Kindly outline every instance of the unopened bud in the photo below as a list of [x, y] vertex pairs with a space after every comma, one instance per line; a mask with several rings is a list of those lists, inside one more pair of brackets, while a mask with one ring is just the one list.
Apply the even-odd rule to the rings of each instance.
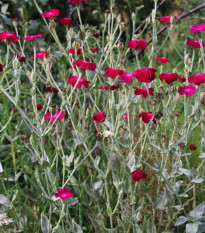
[[136, 15], [133, 11], [132, 16], [132, 20], [135, 21], [136, 17]]
[[74, 41], [72, 45], [76, 52], [80, 47], [80, 43], [78, 41]]
[[151, 20], [151, 18], [149, 17], [147, 18], [146, 19], [146, 24], [149, 24]]
[[49, 22], [49, 26], [53, 31], [55, 29], [56, 25], [54, 21], [55, 20], [50, 20]]
[[85, 39], [85, 36], [84, 31], [83, 33], [80, 29], [78, 34], [80, 39], [83, 40]]
[[68, 32], [69, 37], [72, 37], [74, 30], [75, 29], [71, 28], [70, 29]]
[[18, 64], [19, 62], [16, 56], [13, 61], [13, 69], [16, 70], [18, 69]]
[[201, 105], [202, 103], [204, 106], [205, 102], [205, 99], [202, 99], [201, 101]]
[[120, 14], [117, 18], [117, 23], [120, 24], [122, 20], [122, 16]]
[[116, 4], [112, 4], [110, 10], [113, 14], [114, 13], [117, 7], [116, 8]]
[[200, 95], [200, 99], [205, 99], [205, 92], [201, 92]]
[[89, 28], [86, 32], [86, 37], [89, 37], [91, 33], [91, 30]]
[[119, 42], [117, 46], [118, 50], [121, 52], [122, 52], [124, 48], [124, 44], [121, 42]]

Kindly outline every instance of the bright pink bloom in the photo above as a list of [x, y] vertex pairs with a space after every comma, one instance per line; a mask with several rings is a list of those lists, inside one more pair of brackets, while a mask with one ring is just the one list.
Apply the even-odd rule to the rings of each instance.
[[193, 83], [197, 85], [201, 85], [201, 84], [205, 83], [205, 74], [201, 73], [197, 73], [192, 76], [188, 78], [189, 83]]
[[0, 72], [3, 72], [3, 66], [0, 62]]
[[126, 82], [124, 83], [128, 83], [132, 81], [133, 74], [131, 73], [132, 74], [125, 73], [121, 75], [118, 79], [121, 79], [119, 80]]
[[44, 107], [40, 104], [37, 104], [37, 109], [40, 110]]
[[54, 197], [59, 197], [63, 200], [67, 200], [65, 199], [69, 198], [73, 197], [73, 193], [70, 192], [70, 188], [69, 190], [68, 188], [62, 189], [61, 188], [57, 190], [57, 193], [53, 194], [56, 196]]
[[197, 149], [196, 145], [192, 144], [188, 147], [192, 150], [196, 150]]
[[139, 118], [143, 118], [142, 119], [144, 123], [149, 123], [151, 119], [155, 125], [156, 123], [156, 118], [155, 120], [154, 116], [152, 112], [141, 112], [143, 113], [139, 114]]
[[[76, 87], [76, 88], [80, 88], [83, 84], [87, 89], [89, 87], [89, 83], [91, 82], [86, 80], [82, 77], [81, 77]], [[68, 80], [68, 83], [72, 85], [74, 87], [76, 83], [79, 78], [78, 76], [70, 76]]]
[[134, 48], [139, 47], [137, 48], [143, 49], [147, 47], [148, 45], [148, 44], [145, 40], [141, 40], [137, 39], [136, 40], [128, 41], [127, 43], [127, 47], [130, 48]]
[[[135, 95], [143, 95], [144, 97], [148, 97], [148, 93], [146, 88], [136, 88], [134, 92]], [[155, 88], [149, 88], [149, 95], [153, 95], [154, 89]]]
[[45, 11], [45, 13], [42, 13], [41, 16], [44, 17], [48, 18], [52, 17], [59, 16], [59, 10], [57, 9], [52, 9], [49, 11]]
[[132, 75], [135, 76], [138, 81], [141, 82], [148, 83], [152, 82], [156, 77], [156, 74], [154, 74], [158, 71], [156, 69], [152, 68], [147, 68], [147, 67], [140, 70], [141, 69], [139, 69], [134, 72], [136, 74]]
[[96, 67], [96, 63], [91, 63], [88, 61], [86, 61], [79, 59], [77, 61], [73, 62], [73, 66], [75, 69], [76, 66], [82, 69], [87, 69], [87, 68], [92, 71], [95, 71]]
[[[200, 48], [200, 42], [195, 39], [196, 40], [188, 40], [186, 44], [188, 45], [186, 46], [193, 46], [195, 48]], [[202, 46], [205, 47], [205, 42], [202, 42]]]
[[164, 79], [166, 83], [169, 84], [173, 83], [174, 81], [178, 80], [179, 77], [177, 73], [173, 73], [167, 72], [169, 73], [164, 73], [160, 74], [159, 78], [161, 82], [162, 82]]
[[13, 42], [17, 42], [20, 38], [14, 34], [16, 33], [14, 32], [9, 33], [5, 31], [4, 31], [0, 33], [0, 40], [7, 39], [12, 41]]
[[104, 112], [98, 112], [94, 114], [93, 117], [93, 121], [97, 121], [97, 123], [101, 123], [101, 122], [105, 121], [106, 115]]
[[106, 72], [106, 73], [103, 75], [111, 78], [115, 78], [119, 75], [120, 77], [124, 72], [125, 71], [116, 68], [112, 68], [106, 67], [104, 68]]
[[68, 3], [80, 3], [81, 1], [85, 2], [89, 0], [68, 0]]
[[180, 75], [182, 76], [179, 76], [179, 81], [183, 83], [184, 81], [185, 83], [186, 79], [184, 75]]
[[96, 33], [93, 33], [93, 37], [98, 38], [99, 38], [100, 34], [98, 32], [94, 32]]
[[72, 25], [73, 23], [72, 19], [68, 18], [64, 17], [66, 18], [60, 18], [58, 21], [59, 24], [63, 24], [67, 26], [68, 25]]
[[168, 58], [162, 57], [157, 57], [156, 61], [158, 61], [162, 63], [165, 63], [170, 62]]
[[[165, 21], [166, 23], [170, 23], [171, 16], [161, 16], [160, 19], [160, 21]], [[178, 22], [178, 18], [176, 16], [176, 22]]]
[[98, 89], [103, 90], [107, 91], [108, 89], [109, 88], [105, 85], [102, 86]]
[[180, 95], [184, 95], [185, 94], [187, 96], [191, 96], [195, 93], [196, 89], [194, 86], [190, 85], [182, 87], [180, 87], [178, 91]]
[[144, 179], [148, 176], [140, 169], [136, 170], [131, 173], [131, 178], [134, 182], [138, 182], [142, 179]]
[[20, 54], [15, 54], [15, 55], [18, 59], [20, 62], [26, 62], [26, 57], [25, 57]]
[[77, 119], [79, 118], [78, 115], [73, 116]]
[[[44, 59], [42, 58], [46, 57], [44, 56], [50, 54], [46, 51], [41, 51], [37, 53], [36, 54], [36, 58]], [[34, 58], [34, 53], [33, 56]]]
[[98, 48], [91, 48], [91, 50], [93, 53], [97, 53], [98, 52]]
[[58, 120], [62, 120], [64, 117], [64, 111], [61, 112], [61, 109], [58, 109], [56, 113], [52, 118], [52, 120], [51, 117], [51, 113], [49, 112], [44, 115], [44, 119], [46, 120], [50, 120], [51, 119], [51, 124], [53, 124], [53, 122], [57, 119]]
[[[73, 48], [69, 49], [68, 53], [69, 52], [71, 54], [75, 55], [75, 50], [76, 49]], [[77, 53], [77, 55], [80, 55], [81, 53], [81, 48], [78, 48]]]
[[190, 30], [191, 28], [190, 33], [192, 33], [198, 32], [205, 31], [205, 24], [201, 24], [199, 25], [196, 24], [194, 25], [190, 28]]
[[30, 41], [35, 39], [38, 38], [42, 39], [42, 34], [38, 34], [36, 35], [29, 35], [31, 36], [27, 35], [27, 36], [23, 38], [23, 40], [27, 40]]
[[123, 120], [128, 120], [128, 116], [129, 118], [128, 114], [125, 114]]
[[46, 92], [51, 92], [55, 94], [58, 93], [58, 89], [54, 87], [49, 86], [49, 87], [46, 88]]

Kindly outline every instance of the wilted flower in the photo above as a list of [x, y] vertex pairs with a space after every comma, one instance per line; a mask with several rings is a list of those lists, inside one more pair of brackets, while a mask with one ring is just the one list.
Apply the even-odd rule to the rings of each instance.
[[[44, 56], [50, 54], [46, 51], [41, 51], [37, 53], [36, 54], [36, 58], [44, 59], [42, 58], [46, 57]], [[33, 56], [34, 58], [34, 53]]]
[[[147, 88], [136, 88], [134, 92], [135, 95], [143, 95], [144, 97], [148, 97], [148, 95]], [[153, 95], [154, 89], [155, 88], [149, 88], [149, 95]]]
[[99, 38], [100, 34], [98, 32], [94, 32], [96, 33], [93, 33], [93, 37], [98, 38]]
[[107, 92], [108, 88], [106, 85], [104, 85], [99, 88], [101, 90], [106, 90]]
[[142, 179], [144, 179], [148, 176], [140, 169], [136, 170], [131, 173], [131, 178], [134, 182], [138, 182]]
[[51, 92], [55, 94], [58, 93], [58, 89], [54, 87], [49, 86], [49, 87], [46, 88], [46, 92]]
[[204, 83], [205, 83], [205, 74], [201, 73], [197, 73], [192, 76], [188, 78], [189, 83], [193, 83], [199, 86], [200, 85]]
[[161, 82], [162, 82], [164, 79], [166, 83], [169, 84], [170, 84], [177, 80], [179, 77], [177, 73], [173, 73], [167, 72], [169, 73], [164, 73], [160, 74], [159, 78]]
[[196, 150], [197, 149], [196, 145], [192, 144], [188, 147], [192, 150]]
[[30, 41], [35, 39], [38, 38], [42, 39], [42, 34], [39, 34], [35, 35], [29, 35], [31, 36], [27, 35], [25, 35], [27, 36], [23, 38], [23, 40], [27, 40]]
[[[166, 23], [170, 23], [171, 16], [161, 16], [160, 19], [160, 21], [165, 21]], [[176, 22], [178, 22], [178, 18], [176, 16]]]
[[192, 33], [198, 32], [205, 31], [205, 24], [201, 24], [199, 25], [195, 24], [190, 28], [190, 30], [191, 28], [190, 33]]
[[158, 71], [157, 70], [153, 68], [149, 68], [145, 67], [146, 68], [140, 69], [142, 70], [138, 69], [133, 76], [137, 78], [136, 79], [140, 82], [149, 83], [153, 81], [156, 77], [156, 74], [154, 74]]
[[116, 68], [112, 68], [106, 67], [104, 68], [106, 72], [106, 73], [103, 75], [111, 78], [115, 78], [119, 75], [120, 77], [124, 72], [125, 71]]
[[25, 57], [20, 54], [15, 54], [15, 55], [18, 59], [20, 62], [26, 62], [26, 57]]
[[[75, 50], [76, 49], [73, 48], [69, 49], [68, 53], [69, 52], [71, 54], [75, 55]], [[80, 55], [81, 53], [81, 48], [78, 48], [77, 51], [77, 55]]]
[[139, 118], [143, 118], [142, 119], [144, 123], [149, 123], [151, 119], [155, 125], [156, 123], [156, 118], [155, 120], [154, 116], [152, 112], [141, 112], [143, 113], [139, 114]]
[[195, 93], [196, 89], [194, 86], [190, 85], [182, 87], [180, 87], [178, 91], [180, 95], [184, 95], [185, 94], [187, 96], [191, 96]]
[[3, 66], [0, 62], [0, 72], [3, 72]]
[[[189, 40], [186, 42], [187, 46], [193, 46], [195, 48], [200, 48], [201, 46], [200, 47], [200, 42], [195, 39], [196, 40]], [[202, 42], [202, 46], [205, 47], [205, 42]]]
[[98, 112], [93, 115], [93, 120], [96, 121], [98, 122], [96, 123], [100, 123], [104, 121], [105, 121], [106, 115], [104, 112]]
[[[91, 82], [86, 80], [82, 77], [81, 77], [76, 87], [76, 88], [80, 88], [83, 84], [87, 89], [89, 87], [89, 83]], [[76, 83], [79, 78], [78, 76], [70, 76], [68, 79], [68, 83], [72, 85], [74, 87]]]
[[69, 190], [68, 188], [62, 189], [61, 188], [57, 190], [57, 193], [53, 194], [56, 196], [54, 197], [59, 197], [63, 200], [67, 200], [65, 199], [69, 198], [73, 197], [73, 193], [70, 192], [70, 188]]
[[137, 40], [128, 41], [127, 43], [127, 47], [130, 48], [136, 48], [139, 47], [137, 48], [143, 49], [147, 47], [148, 45], [147, 41], [143, 40], [135, 39]]
[[158, 61], [162, 63], [165, 63], [170, 62], [168, 58], [162, 57], [157, 57], [156, 61]]
[[67, 26], [68, 25], [72, 25], [73, 23], [72, 19], [66, 17], [64, 18], [60, 18], [58, 21], [59, 24], [63, 24]]
[[13, 42], [17, 42], [20, 38], [14, 34], [16, 33], [14, 32], [9, 33], [5, 31], [4, 31], [0, 33], [0, 40], [7, 39], [12, 41]]
[[61, 109], [58, 109], [56, 113], [55, 115], [54, 113], [54, 117], [53, 115], [52, 120], [51, 117], [51, 113], [49, 112], [44, 115], [44, 119], [47, 120], [49, 120], [51, 119], [51, 125], [56, 119], [58, 120], [62, 120], [64, 117], [64, 111], [61, 112]]
[[41, 16], [44, 17], [48, 18], [58, 16], [59, 14], [59, 10], [57, 9], [52, 9], [49, 11], [45, 11], [45, 13], [42, 13]]
[[37, 105], [37, 109], [40, 110], [44, 107], [42, 105], [38, 103]]

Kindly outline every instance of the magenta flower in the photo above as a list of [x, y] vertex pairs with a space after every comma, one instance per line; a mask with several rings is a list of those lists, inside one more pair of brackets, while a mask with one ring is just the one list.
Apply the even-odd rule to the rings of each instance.
[[45, 13], [42, 13], [41, 16], [44, 17], [49, 18], [57, 16], [59, 16], [59, 10], [57, 9], [52, 9], [49, 11], [45, 11]]
[[50, 92], [55, 94], [58, 93], [58, 89], [54, 87], [53, 87], [50, 86], [46, 88], [46, 92]]
[[190, 33], [192, 33], [198, 32], [205, 31], [205, 24], [201, 24], [199, 25], [196, 24], [194, 25], [190, 28], [190, 30], [191, 28]]
[[161, 82], [162, 82], [164, 79], [166, 83], [169, 84], [170, 84], [179, 79], [179, 77], [177, 73], [173, 73], [167, 72], [169, 73], [164, 73], [160, 74], [159, 78]]
[[63, 200], [67, 200], [65, 199], [69, 198], [73, 197], [73, 193], [70, 192], [70, 188], [69, 190], [68, 188], [62, 189], [61, 188], [57, 190], [57, 193], [53, 194], [56, 196], [54, 197], [59, 197]]
[[23, 38], [23, 40], [27, 40], [30, 41], [35, 39], [38, 38], [42, 39], [42, 34], [38, 34], [36, 35], [29, 35], [31, 36], [27, 35], [27, 36]]
[[170, 62], [168, 58], [162, 57], [157, 57], [156, 61], [158, 61], [162, 63], [165, 63]]
[[[70, 48], [72, 49], [68, 49], [70, 50], [68, 51], [70, 54], [75, 55], [75, 49], [74, 48]], [[77, 55], [80, 55], [81, 53], [81, 48], [78, 48], [77, 53]]]
[[119, 75], [120, 77], [124, 72], [125, 71], [116, 68], [112, 68], [106, 67], [104, 68], [106, 72], [106, 73], [103, 75], [111, 78], [115, 78]]
[[18, 59], [20, 62], [26, 62], [26, 57], [25, 57], [20, 54], [15, 54], [15, 55]]
[[105, 85], [102, 86], [98, 89], [103, 90], [107, 91], [108, 89], [109, 88]]
[[52, 120], [51, 117], [51, 113], [49, 112], [44, 115], [44, 119], [46, 120], [50, 120], [51, 119], [51, 124], [53, 124], [53, 122], [57, 119], [58, 120], [62, 120], [64, 117], [64, 111], [61, 112], [61, 109], [58, 109], [56, 113], [52, 118]]
[[199, 86], [200, 85], [204, 83], [205, 83], [205, 74], [201, 73], [195, 73], [194, 75], [188, 78], [189, 83], [193, 83]]
[[[166, 23], [170, 23], [171, 16], [161, 16], [160, 19], [160, 21], [165, 21]], [[176, 22], [178, 22], [178, 18], [176, 16]]]
[[63, 24], [67, 26], [68, 25], [72, 25], [73, 23], [72, 19], [68, 18], [64, 17], [66, 18], [60, 18], [58, 21], [59, 24]]
[[156, 77], [156, 74], [154, 74], [158, 71], [157, 70], [153, 68], [148, 68], [146, 67], [140, 70], [141, 69], [139, 69], [134, 72], [136, 74], [132, 75], [135, 76], [138, 81], [140, 82], [149, 83], [153, 81]]
[[104, 112], [98, 112], [94, 114], [93, 117], [93, 121], [97, 121], [97, 123], [101, 123], [101, 122], [105, 121], [106, 115]]
[[128, 116], [129, 118], [128, 114], [125, 114], [123, 118], [123, 120], [128, 120]]
[[[46, 56], [44, 55], [48, 55], [50, 54], [46, 51], [41, 51], [37, 53], [36, 54], [36, 58], [38, 58], [42, 59]], [[33, 56], [34, 58], [34, 53]]]
[[179, 76], [179, 81], [183, 83], [184, 81], [185, 83], [186, 79], [184, 75], [180, 75], [182, 76]]
[[182, 87], [180, 87], [178, 91], [180, 95], [184, 95], [185, 94], [187, 96], [191, 96], [195, 93], [196, 89], [194, 86], [190, 85]]
[[20, 38], [17, 36], [16, 36], [14, 32], [9, 33], [5, 31], [4, 31], [0, 33], [0, 40], [7, 39], [12, 41], [13, 42], [17, 42]]
[[[147, 88], [136, 88], [134, 92], [135, 95], [143, 95], [144, 97], [148, 97], [148, 95]], [[155, 88], [149, 88], [149, 95], [153, 95], [154, 89]]]
[[130, 48], [137, 48], [138, 46], [139, 49], [143, 49], [147, 47], [148, 45], [147, 41], [143, 40], [135, 39], [137, 40], [128, 41], [127, 43], [127, 47]]
[[127, 73], [125, 73], [121, 75], [118, 79], [121, 79], [119, 80], [126, 82], [124, 83], [128, 83], [132, 81], [132, 77], [134, 76], [133, 73], [129, 74]]
[[98, 48], [91, 48], [91, 50], [93, 53], [97, 53], [98, 52]]
[[145, 123], [149, 123], [151, 119], [155, 125], [156, 123], [156, 118], [155, 120], [154, 116], [152, 112], [141, 112], [143, 113], [139, 114], [139, 118], [142, 118], [142, 121]]
[[75, 69], [76, 66], [82, 69], [88, 69], [92, 71], [95, 71], [96, 67], [96, 63], [92, 63], [88, 61], [83, 61], [85, 60], [78, 59], [77, 61], [73, 62], [73, 66]]
[[[89, 87], [89, 83], [91, 82], [86, 80], [82, 77], [81, 77], [76, 87], [76, 88], [80, 88], [83, 84], [87, 89]], [[68, 79], [68, 83], [72, 85], [74, 87], [77, 82], [77, 81], [79, 77], [77, 76], [70, 76]]]
[[[188, 45], [186, 46], [193, 46], [195, 48], [200, 48], [200, 42], [195, 39], [196, 40], [188, 40], [186, 44]], [[202, 46], [205, 47], [205, 42], [202, 42]]]
[[144, 179], [148, 176], [140, 169], [136, 170], [131, 173], [131, 178], [134, 182], [138, 182], [142, 179]]
[[44, 107], [42, 105], [38, 103], [37, 105], [37, 109], [40, 110]]
[[99, 38], [100, 34], [98, 32], [94, 32], [96, 33], [93, 33], [93, 37], [98, 38]]

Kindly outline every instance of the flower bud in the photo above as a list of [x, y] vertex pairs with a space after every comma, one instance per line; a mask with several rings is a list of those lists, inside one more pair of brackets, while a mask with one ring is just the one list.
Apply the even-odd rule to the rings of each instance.
[[19, 62], [16, 56], [13, 61], [13, 69], [16, 70], [18, 69], [18, 64]]
[[116, 8], [116, 4], [112, 4], [110, 8], [111, 13], [114, 13], [117, 7]]
[[56, 25], [54, 21], [55, 20], [50, 20], [49, 22], [49, 26], [53, 31], [55, 29]]
[[76, 52], [80, 47], [80, 43], [79, 42], [75, 40], [72, 45]]
[[146, 24], [149, 24], [151, 20], [151, 18], [149, 17], [147, 18], [146, 19]]
[[124, 48], [124, 44], [121, 42], [119, 42], [117, 46], [118, 50], [121, 52], [122, 52]]
[[83, 40], [85, 39], [85, 36], [84, 31], [83, 33], [80, 29], [78, 34], [80, 39]]
[[135, 21], [136, 17], [136, 15], [133, 11], [132, 16], [132, 20]]
[[71, 28], [70, 29], [68, 32], [68, 36], [71, 37], [72, 37], [74, 30], [75, 29]]
[[122, 16], [120, 14], [117, 18], [117, 22], [119, 25], [122, 21]]

